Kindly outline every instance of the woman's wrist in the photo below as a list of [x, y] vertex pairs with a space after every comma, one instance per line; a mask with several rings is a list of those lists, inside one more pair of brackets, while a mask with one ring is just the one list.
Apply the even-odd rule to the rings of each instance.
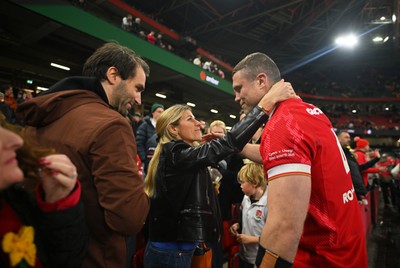
[[265, 107], [260, 104], [258, 104], [258, 105], [265, 114], [269, 115], [270, 111], [272, 110]]
[[277, 101], [274, 100], [273, 97], [267, 97], [269, 98], [264, 97], [263, 98], [258, 104], [259, 107], [268, 115], [269, 115], [271, 111], [272, 111], [274, 107], [277, 102]]

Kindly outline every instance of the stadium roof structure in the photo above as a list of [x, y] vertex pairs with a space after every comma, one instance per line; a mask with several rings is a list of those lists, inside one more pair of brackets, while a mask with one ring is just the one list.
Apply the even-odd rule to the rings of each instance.
[[[343, 65], [362, 66], [368, 65], [375, 66], [389, 65], [400, 61], [399, 48], [399, 0], [393, 0], [276, 0], [238, 0], [232, 1], [210, 0], [184, 0], [180, 1], [170, 0], [151, 0], [141, 1], [125, 0], [125, 2], [153, 17], [165, 25], [183, 35], [189, 36], [195, 40], [199, 46], [219, 56], [233, 66], [247, 54], [258, 51], [266, 53], [276, 62], [284, 75], [294, 73], [303, 67], [307, 67], [305, 72], [310, 73], [310, 66], [314, 67], [311, 72], [322, 72], [336, 65], [341, 69]], [[352, 32], [360, 38], [360, 46], [350, 53], [335, 48], [334, 39], [337, 35]], [[372, 42], [372, 37], [383, 34], [390, 39], [384, 44], [377, 44]], [[391, 21], [394, 13], [397, 17], [396, 22]]]

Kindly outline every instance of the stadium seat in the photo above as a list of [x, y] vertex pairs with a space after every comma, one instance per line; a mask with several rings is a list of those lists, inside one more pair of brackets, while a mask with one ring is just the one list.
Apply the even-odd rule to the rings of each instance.
[[239, 266], [239, 253], [240, 245], [235, 245], [231, 247], [229, 251], [229, 257], [228, 268], [238, 268]]
[[145, 248], [141, 248], [137, 250], [133, 257], [132, 266], [132, 268], [143, 268], [144, 266], [144, 256]]
[[236, 221], [230, 220], [228, 220], [223, 222], [223, 232], [222, 241], [223, 253], [229, 252], [229, 249], [233, 246], [238, 244], [238, 242], [236, 240], [235, 236], [231, 236], [229, 232], [230, 226]]

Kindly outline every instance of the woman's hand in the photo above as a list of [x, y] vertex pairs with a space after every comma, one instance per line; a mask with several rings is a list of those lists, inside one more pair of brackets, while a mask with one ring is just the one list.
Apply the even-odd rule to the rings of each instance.
[[74, 165], [66, 155], [58, 154], [53, 154], [39, 159], [39, 162], [44, 165], [45, 168], [40, 172], [41, 178], [41, 186], [44, 191], [45, 195], [44, 201], [48, 202], [53, 203], [68, 196], [75, 186], [76, 182], [78, 176], [76, 168]]
[[201, 143], [208, 142], [219, 137], [223, 136], [225, 134], [209, 133], [204, 135], [201, 138]]
[[282, 79], [271, 87], [271, 88], [268, 92], [261, 100], [258, 105], [269, 115], [269, 114], [275, 105], [276, 104], [287, 99], [292, 98], [298, 97], [294, 91], [292, 86], [290, 82], [286, 82]]

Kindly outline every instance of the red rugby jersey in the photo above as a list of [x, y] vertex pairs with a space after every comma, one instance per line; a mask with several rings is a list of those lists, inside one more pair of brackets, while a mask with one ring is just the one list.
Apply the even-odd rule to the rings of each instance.
[[293, 268], [294, 267], [368, 267], [366, 246], [359, 207], [352, 183], [346, 158], [337, 139], [329, 120], [320, 109], [299, 99], [290, 99], [278, 105], [266, 126], [263, 133], [260, 149], [266, 174], [268, 174], [268, 180], [277, 179], [281, 176], [286, 176], [291, 174], [303, 174], [311, 176], [311, 193], [309, 207]]

